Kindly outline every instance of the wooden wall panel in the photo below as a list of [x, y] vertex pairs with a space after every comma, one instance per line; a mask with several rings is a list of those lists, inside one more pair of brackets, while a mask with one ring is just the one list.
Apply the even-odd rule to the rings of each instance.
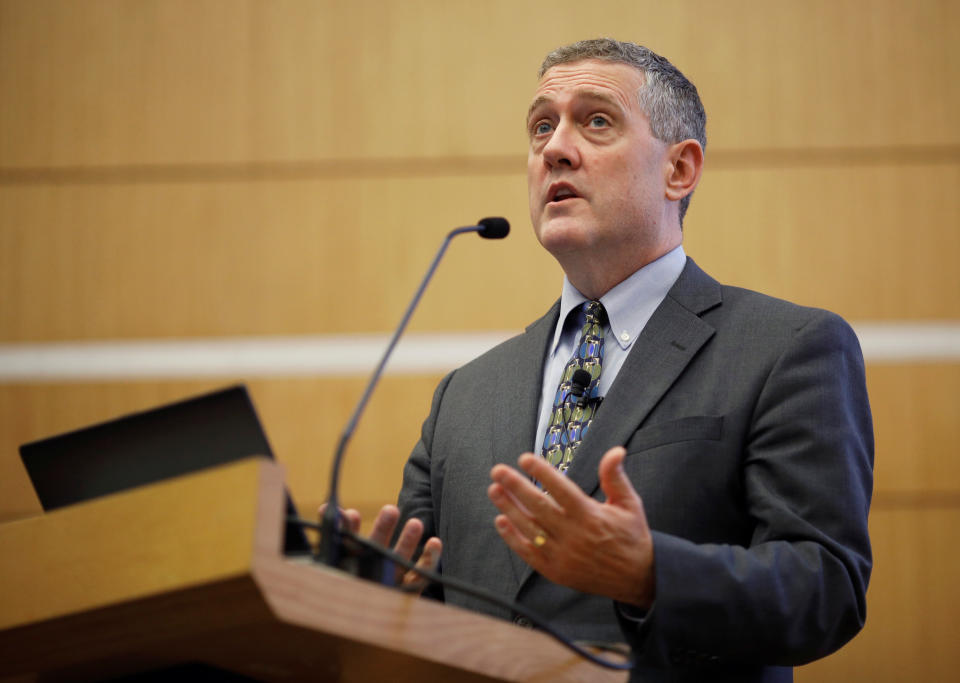
[[[514, 233], [502, 243], [465, 236], [454, 243], [414, 322], [421, 329], [519, 329], [544, 311], [559, 291], [561, 273], [553, 260], [538, 247], [528, 224], [523, 174], [228, 182], [35, 185], [0, 187], [0, 285], [8, 297], [0, 311], [0, 341], [314, 333], [387, 330], [394, 325], [446, 231], [491, 214], [508, 216]], [[836, 311], [851, 319], [960, 318], [960, 230], [960, 195], [942, 189], [960, 185], [960, 163], [901, 166], [722, 169], [709, 172], [692, 203], [685, 230], [687, 252], [720, 280]]]
[[960, 187], [960, 164], [898, 165], [879, 164], [709, 170], [709, 154], [703, 182], [693, 197], [685, 227], [685, 247], [690, 255], [722, 282], [744, 286], [800, 303], [831, 309], [850, 319], [919, 319], [960, 317], [960, 273], [955, 265], [960, 256], [960, 197], [944, 188]]
[[911, 364], [868, 364], [867, 373], [876, 442], [875, 481], [876, 490], [875, 505], [881, 507], [920, 503], [960, 505], [960, 460], [957, 456], [957, 445], [960, 441], [960, 363], [915, 363]]
[[[359, 179], [320, 181], [54, 186], [0, 189], [0, 282], [5, 291], [18, 293], [0, 312], [0, 340], [311, 333], [392, 329], [447, 231], [489, 215], [506, 214], [519, 224], [508, 241], [488, 241], [467, 235], [454, 242], [416, 323], [430, 329], [520, 327], [549, 306], [560, 287], [560, 273], [524, 225], [526, 198], [522, 175], [467, 178]], [[520, 284], [532, 295], [533, 306], [504, 317], [498, 304]], [[512, 282], [497, 276], [505, 272], [518, 274]]]
[[960, 58], [953, 47], [960, 42], [960, 7], [952, 0], [772, 3], [763, 0], [647, 2], [599, 0], [586, 8], [576, 0], [558, 0], [545, 13], [541, 5], [503, 0], [338, 1], [108, 0], [21, 2], [0, 2], [0, 98], [0, 165], [11, 167], [268, 161], [331, 158], [391, 158], [516, 154], [523, 144], [522, 117], [541, 57], [552, 47], [583, 37], [610, 35], [644, 42], [670, 57], [701, 86], [711, 119], [710, 134], [714, 148], [772, 148], [959, 145], [960, 136], [952, 115], [960, 106]]
[[832, 656], [796, 670], [795, 678], [798, 683], [843, 683], [851, 681], [869, 681], [873, 683], [899, 683], [903, 681], [922, 681], [926, 683], [948, 683], [955, 680], [960, 661], [960, 652], [956, 645], [960, 637], [956, 616], [960, 611], [960, 589], [956, 580], [960, 557], [955, 538], [960, 519], [960, 506], [873, 511], [871, 522], [871, 535], [874, 548], [875, 563], [868, 594], [868, 616], [865, 628], [852, 642]]

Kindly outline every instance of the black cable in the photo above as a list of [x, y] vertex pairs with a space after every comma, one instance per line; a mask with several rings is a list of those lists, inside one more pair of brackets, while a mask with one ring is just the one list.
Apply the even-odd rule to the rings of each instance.
[[[452, 577], [446, 577], [437, 572], [418, 567], [416, 563], [368, 539], [348, 531], [341, 530], [342, 535], [377, 553], [408, 570], [411, 570], [430, 581], [451, 589], [507, 609], [528, 619], [531, 623], [582, 658], [603, 667], [616, 670], [629, 670], [636, 666], [632, 654], [626, 654], [612, 645], [591, 642], [590, 645], [599, 649], [625, 654], [627, 662], [616, 662], [597, 656], [559, 633], [547, 621], [524, 606], [488, 591]], [[290, 515], [286, 521], [317, 531], [321, 530], [321, 524]], [[408, 592], [415, 589], [400, 589]]]

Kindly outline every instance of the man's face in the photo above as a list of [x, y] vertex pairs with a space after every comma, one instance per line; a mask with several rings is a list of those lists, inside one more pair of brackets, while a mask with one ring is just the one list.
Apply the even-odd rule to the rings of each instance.
[[668, 144], [653, 138], [647, 117], [641, 110], [637, 95], [643, 83], [643, 74], [627, 64], [592, 59], [558, 65], [548, 70], [539, 83], [527, 120], [529, 141], [528, 168], [529, 207], [534, 230], [541, 244], [556, 257], [569, 275], [582, 258], [594, 259], [600, 266], [626, 270], [626, 275], [661, 254], [665, 241], [679, 243], [679, 224], [672, 229], [664, 190], [671, 170]]

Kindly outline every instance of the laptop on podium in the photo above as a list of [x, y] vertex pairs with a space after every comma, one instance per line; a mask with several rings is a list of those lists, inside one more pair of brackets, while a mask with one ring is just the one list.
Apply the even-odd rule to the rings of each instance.
[[[44, 510], [48, 511], [113, 493], [213, 467], [254, 455], [274, 457], [246, 387], [238, 385], [22, 445], [20, 455]], [[284, 535], [284, 554], [307, 555], [311, 550], [303, 528], [287, 522]], [[292, 499], [287, 492], [286, 503], [288, 515], [297, 515]]]

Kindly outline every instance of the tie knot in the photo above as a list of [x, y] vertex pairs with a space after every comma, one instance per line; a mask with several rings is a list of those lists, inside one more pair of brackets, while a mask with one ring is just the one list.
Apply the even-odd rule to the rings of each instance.
[[604, 325], [606, 314], [602, 303], [597, 300], [593, 300], [587, 302], [583, 305], [586, 317], [586, 322], [591, 324]]

